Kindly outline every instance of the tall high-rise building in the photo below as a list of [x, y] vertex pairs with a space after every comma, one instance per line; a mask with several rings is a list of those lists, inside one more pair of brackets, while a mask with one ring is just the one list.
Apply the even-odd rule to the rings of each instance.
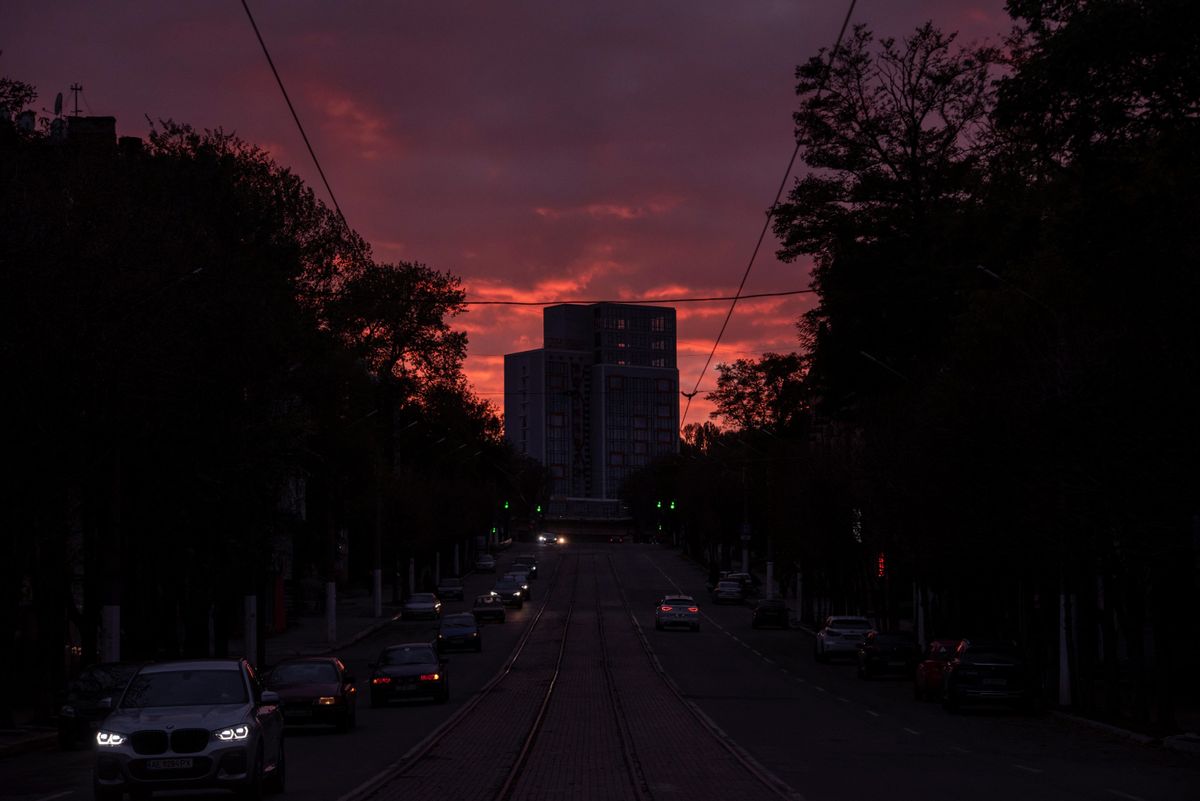
[[544, 463], [550, 470], [552, 502], [570, 499], [617, 499], [625, 477], [663, 455], [678, 453], [679, 400], [676, 355], [676, 317], [674, 308], [607, 303], [587, 305], [559, 305], [543, 310], [543, 348], [505, 355], [505, 436], [515, 449]]

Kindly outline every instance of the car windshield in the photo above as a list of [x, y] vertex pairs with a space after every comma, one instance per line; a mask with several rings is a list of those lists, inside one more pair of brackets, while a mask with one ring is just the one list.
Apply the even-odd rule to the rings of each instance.
[[695, 604], [694, 599], [687, 597], [667, 597], [663, 599], [662, 604], [667, 605], [675, 604], [678, 605], [682, 605]]
[[870, 622], [864, 619], [848, 618], [836, 618], [830, 620], [828, 625], [832, 628], [849, 629], [867, 629], [871, 628]]
[[432, 594], [422, 593], [412, 594], [408, 603], [418, 604], [435, 603], [435, 596]]
[[389, 649], [383, 653], [382, 663], [386, 665], [399, 665], [426, 664], [438, 661], [430, 648], [426, 646], [408, 646]]
[[486, 595], [484, 596], [477, 596], [475, 600], [475, 605], [490, 605], [495, 603], [496, 601], [495, 597], [491, 595]]
[[521, 588], [517, 582], [509, 580], [497, 582], [493, 590], [498, 592], [502, 591], [511, 592]]
[[246, 686], [240, 670], [197, 670], [161, 671], [138, 674], [130, 683], [120, 702], [120, 708], [141, 708], [179, 706], [208, 706], [246, 703], [248, 699]]
[[441, 629], [459, 628], [475, 628], [475, 621], [473, 616], [469, 614], [458, 614], [446, 617], [442, 620]]
[[338, 682], [337, 671], [334, 665], [328, 662], [295, 662], [281, 664], [271, 672], [268, 682], [269, 686], [293, 684], [326, 683], [334, 683]]
[[78, 678], [77, 682], [81, 689], [103, 691], [123, 688], [138, 669], [137, 665], [95, 665], [84, 670]]

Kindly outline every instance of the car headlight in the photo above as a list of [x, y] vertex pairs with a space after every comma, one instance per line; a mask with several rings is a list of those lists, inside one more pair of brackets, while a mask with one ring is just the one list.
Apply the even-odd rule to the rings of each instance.
[[96, 741], [99, 746], [117, 746], [121, 745], [127, 740], [126, 736], [118, 733], [100, 730], [96, 733]]
[[245, 724], [241, 724], [235, 726], [223, 729], [215, 732], [215, 736], [218, 740], [225, 741], [244, 740], [248, 737], [249, 731], [249, 726]]
[[538, 535], [538, 542], [542, 543], [546, 542], [546, 537], [542, 535]]

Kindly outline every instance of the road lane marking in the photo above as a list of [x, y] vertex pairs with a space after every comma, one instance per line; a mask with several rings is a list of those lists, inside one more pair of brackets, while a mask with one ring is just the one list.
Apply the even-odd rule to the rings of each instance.
[[814, 685], [814, 689], [818, 691], [819, 692], [826, 693], [827, 691], [825, 688], [817, 685]]
[[772, 659], [768, 657], [764, 656], [760, 654], [761, 658], [766, 662], [773, 665], [777, 663]]
[[850, 702], [848, 698], [838, 696], [836, 699], [837, 701], [845, 703], [849, 703]]
[[915, 736], [919, 736], [920, 732], [916, 730], [906, 727], [904, 727], [903, 730]]
[[1127, 799], [1130, 801], [1145, 801], [1144, 798], [1126, 793], [1111, 788], [1107, 791], [1113, 795], [1120, 798]]
[[874, 717], [878, 717], [882, 716], [877, 712], [869, 709], [865, 711], [868, 712], [866, 713]]
[[1045, 772], [1040, 769], [1034, 768], [1016, 763], [1013, 763], [1013, 767], [1019, 770], [1034, 774], [1040, 774]]

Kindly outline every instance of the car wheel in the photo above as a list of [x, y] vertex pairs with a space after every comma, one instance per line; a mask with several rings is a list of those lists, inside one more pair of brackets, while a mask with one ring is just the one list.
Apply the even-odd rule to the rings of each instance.
[[94, 782], [93, 791], [95, 801], [121, 801], [123, 794], [122, 788], [118, 787], [108, 787], [101, 785], [97, 782]]
[[914, 700], [918, 701], [922, 701], [926, 700], [925, 695], [919, 683], [914, 680], [913, 687], [913, 696]]
[[286, 786], [286, 754], [284, 746], [284, 742], [281, 737], [279, 752], [275, 769], [272, 773], [264, 782], [264, 786], [267, 792], [273, 794], [283, 793]]
[[476, 653], [481, 653], [482, 651], [482, 641], [480, 640], [481, 641], [477, 641], [475, 645], [475, 649], [474, 649]]
[[131, 801], [148, 801], [151, 797], [151, 791], [143, 788], [137, 788], [133, 789], [130, 789], [129, 794]]
[[828, 656], [819, 645], [814, 645], [814, 660], [820, 663], [824, 663], [828, 661]]
[[700, 630], [700, 623], [697, 623], [692, 626], [691, 630], [694, 632], [699, 632]]
[[946, 688], [943, 694], [942, 703], [944, 709], [948, 712], [953, 713], [959, 711], [959, 702], [955, 693], [950, 688]]
[[370, 704], [371, 708], [378, 708], [384, 706], [384, 699], [380, 696], [375, 693], [372, 693], [370, 699]]
[[437, 703], [444, 704], [448, 702], [449, 698], [449, 688], [447, 683], [443, 688], [441, 692], [436, 699]]
[[656, 620], [655, 623], [655, 629], [658, 631], [662, 631], [663, 627], [660, 621]]
[[758, 629], [760, 626], [758, 622], [756, 620], [752, 620], [752, 629]]

